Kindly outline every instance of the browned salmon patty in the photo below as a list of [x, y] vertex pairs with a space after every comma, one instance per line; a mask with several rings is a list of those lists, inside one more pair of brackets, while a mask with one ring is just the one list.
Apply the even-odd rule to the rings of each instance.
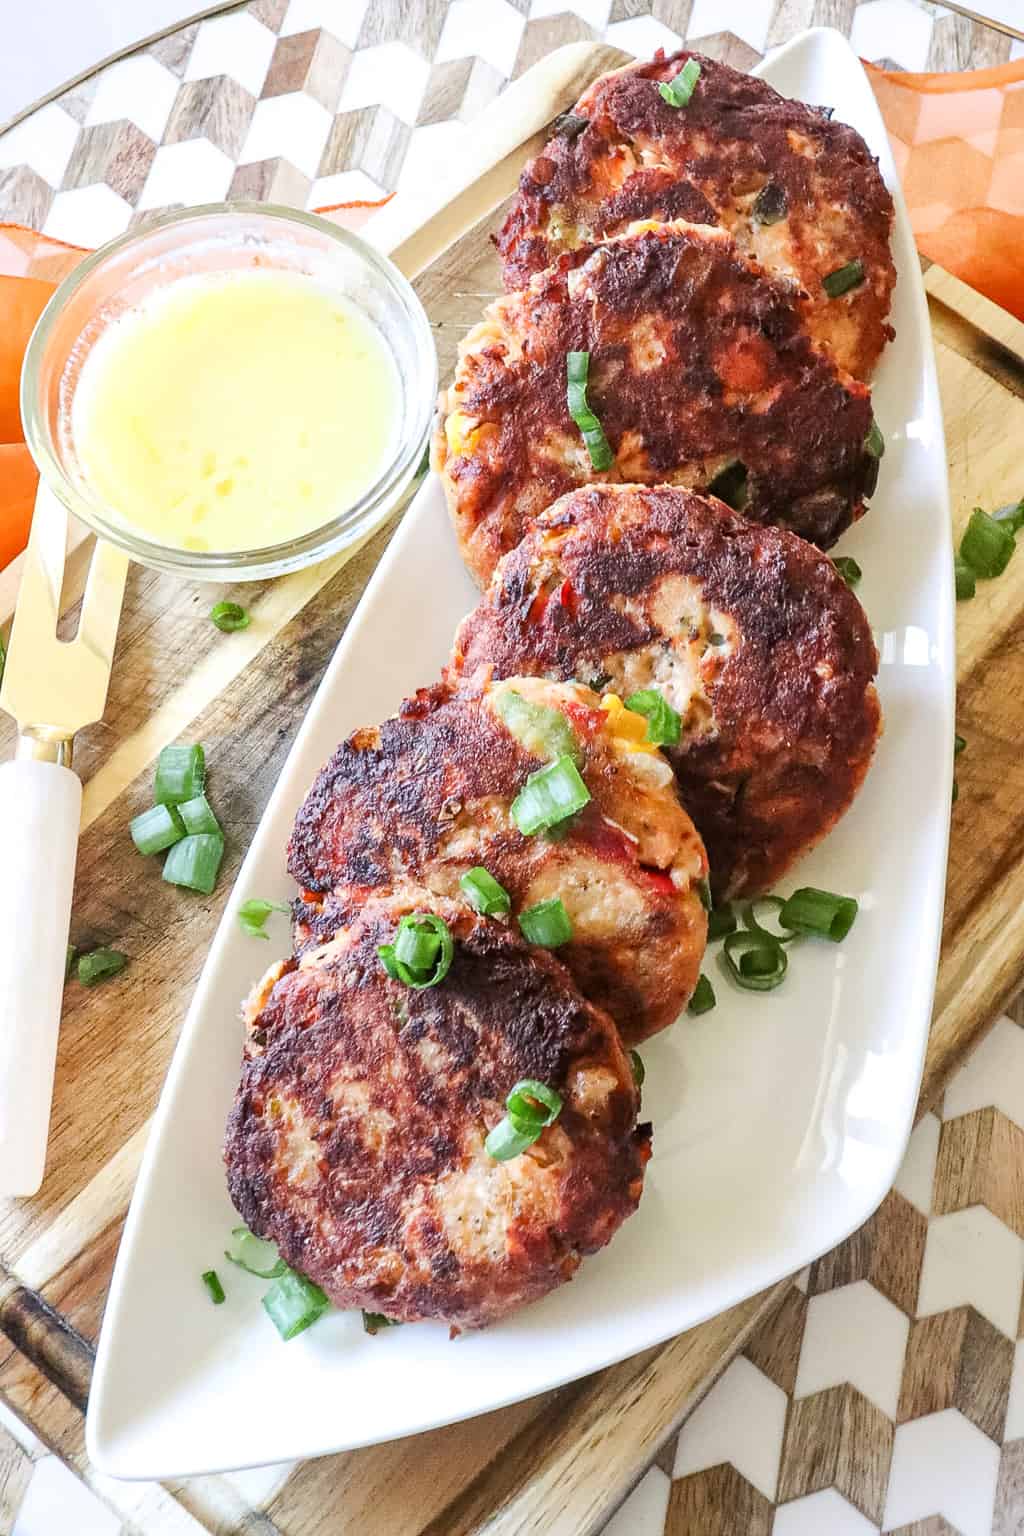
[[[707, 874], [707, 856], [692, 822], [678, 801], [672, 769], [661, 754], [621, 734], [590, 689], [533, 677], [455, 690], [440, 685], [415, 695], [398, 716], [352, 734], [320, 773], [297, 817], [289, 849], [289, 869], [305, 893], [297, 908], [297, 946], [321, 941], [360, 893], [412, 882], [445, 897], [459, 897], [461, 876], [483, 866], [510, 894], [512, 924], [527, 908], [559, 898], [572, 924], [572, 938], [557, 950], [587, 998], [612, 1014], [627, 1041], [636, 1041], [672, 1023], [687, 1002], [698, 979], [707, 932], [699, 885]], [[513, 815], [513, 803], [531, 775], [563, 755], [574, 756], [590, 800], [577, 814], [546, 832], [524, 834]]]
[[[499, 557], [517, 544], [544, 506], [578, 485], [590, 482], [669, 483], [725, 495], [752, 521], [787, 526], [825, 547], [860, 515], [877, 476], [877, 461], [866, 448], [872, 417], [869, 392], [811, 343], [789, 292], [738, 251], [728, 234], [705, 226], [654, 225], [594, 247], [580, 267], [559, 266], [535, 277], [527, 288], [496, 300], [463, 342], [434, 443], [434, 466], [440, 471], [463, 556], [481, 584], [486, 584]], [[596, 469], [567, 405], [566, 358], [570, 351], [589, 352], [589, 398], [615, 456], [609, 468]]]
[[532, 673], [557, 679], [575, 677], [624, 698], [655, 688], [681, 717], [680, 745], [664, 749], [676, 772], [682, 798], [707, 846], [715, 892], [725, 897], [764, 891], [825, 834], [849, 807], [867, 771], [880, 727], [880, 710], [873, 681], [878, 661], [867, 617], [829, 558], [790, 532], [748, 524], [720, 503], [671, 488], [590, 487], [563, 497], [538, 518], [526, 539], [499, 566], [486, 595], [456, 633], [452, 675]]
[[[800, 303], [810, 333], [856, 378], [868, 379], [892, 330], [886, 321], [896, 276], [890, 249], [893, 203], [874, 158], [855, 129], [831, 120], [828, 111], [781, 97], [770, 85], [709, 58], [683, 51], [601, 76], [557, 123], [552, 139], [523, 172], [518, 193], [497, 238], [508, 288], [520, 288], [561, 254], [624, 231], [632, 221], [654, 218], [720, 225], [767, 270], [801, 292]], [[692, 58], [701, 70], [687, 106], [676, 109], [660, 97], [659, 84], [673, 80]], [[861, 264], [863, 278], [837, 297], [830, 297], [823, 280], [855, 260]]]
[[[225, 1149], [230, 1195], [250, 1230], [276, 1243], [283, 1258], [323, 1288], [338, 1308], [364, 1308], [404, 1322], [440, 1318], [458, 1329], [489, 1324], [572, 1278], [583, 1257], [605, 1245], [640, 1201], [651, 1128], [637, 1126], [638, 1094], [612, 1019], [584, 999], [557, 958], [526, 945], [510, 927], [424, 893], [406, 892], [372, 899], [326, 945], [274, 967], [253, 994], [240, 1087], [228, 1122]], [[377, 947], [393, 941], [400, 918], [425, 901], [447, 923], [455, 943], [451, 967], [438, 985], [419, 991], [387, 977]], [[504, 1117], [506, 1095], [521, 1079], [537, 1079], [562, 1097], [562, 1111], [534, 1145], [509, 1161], [496, 1161], [484, 1150], [485, 1137]]]

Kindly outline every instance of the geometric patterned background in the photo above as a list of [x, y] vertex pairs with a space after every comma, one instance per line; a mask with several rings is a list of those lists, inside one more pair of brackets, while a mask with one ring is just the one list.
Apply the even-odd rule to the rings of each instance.
[[[869, 1536], [1022, 1536], [1024, 1516], [1024, 1029], [1004, 1018], [948, 1088], [941, 1112], [918, 1125], [896, 1186], [872, 1221], [793, 1284], [781, 1313], [748, 1344], [607, 1528], [606, 1536]], [[474, 118], [511, 78], [566, 41], [600, 37], [641, 56], [686, 42], [742, 67], [808, 24], [837, 24], [866, 58], [905, 69], [986, 67], [1021, 55], [1024, 44], [919, 0], [560, 0], [255, 0], [240, 9], [190, 26], [103, 70], [0, 137], [0, 220], [15, 219], [77, 244], [102, 244], [154, 210], [242, 196], [308, 207], [378, 195], [427, 179], [468, 140]], [[0, 1402], [0, 1536], [118, 1536], [123, 1519], [91, 1495]]]

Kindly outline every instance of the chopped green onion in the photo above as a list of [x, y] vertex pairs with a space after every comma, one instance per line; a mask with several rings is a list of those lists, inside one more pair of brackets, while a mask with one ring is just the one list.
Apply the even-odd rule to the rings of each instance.
[[507, 1096], [506, 1103], [507, 1112], [518, 1120], [527, 1124], [535, 1122], [542, 1127], [552, 1124], [561, 1112], [562, 1100], [559, 1094], [536, 1079], [523, 1079], [516, 1084]]
[[401, 1326], [400, 1320], [390, 1318], [380, 1313], [369, 1312], [364, 1309], [362, 1313], [363, 1328], [366, 1333], [372, 1336], [382, 1329]]
[[296, 1271], [287, 1267], [262, 1298], [262, 1304], [283, 1340], [289, 1341], [317, 1321], [330, 1306], [329, 1299], [321, 1289]]
[[864, 447], [865, 451], [874, 458], [881, 459], [885, 452], [885, 441], [876, 419], [872, 417], [871, 427], [865, 440]]
[[[748, 499], [748, 469], [740, 460], [732, 460], [721, 468], [712, 478], [707, 487], [707, 493], [715, 496], [734, 510], [742, 511]], [[713, 637], [709, 643], [716, 643]]]
[[66, 948], [66, 958], [64, 978], [65, 982], [69, 979], [77, 952], [75, 946], [69, 943]]
[[822, 285], [829, 298], [836, 298], [859, 286], [864, 281], [865, 275], [863, 263], [857, 258], [828, 273], [822, 280]]
[[247, 935], [266, 939], [270, 936], [265, 931], [265, 924], [271, 912], [289, 913], [290, 909], [287, 904], [271, 902], [263, 899], [249, 899], [238, 910], [237, 915], [240, 926]]
[[220, 835], [204, 833], [187, 836], [173, 846], [168, 853], [163, 869], [163, 880], [169, 883], [209, 895], [213, 892], [224, 851], [224, 839]]
[[737, 919], [731, 903], [725, 902], [712, 908], [708, 915], [707, 941], [711, 943], [735, 931], [737, 927]]
[[460, 887], [473, 909], [484, 916], [503, 915], [511, 910], [511, 899], [508, 893], [483, 866], [476, 866], [460, 877]]
[[171, 804], [176, 805], [194, 798], [203, 792], [205, 781], [205, 755], [201, 743], [190, 746], [169, 746], [161, 750], [157, 765], [154, 788], [154, 800], [159, 804]]
[[186, 829], [177, 809], [172, 805], [158, 804], [137, 816], [131, 821], [129, 829], [132, 840], [140, 854], [148, 856], [164, 851], [185, 836]]
[[702, 972], [687, 1006], [687, 1012], [693, 1016], [699, 1016], [713, 1009], [716, 1005], [716, 999], [711, 980]]
[[222, 830], [205, 796], [201, 794], [192, 799], [181, 803], [176, 809], [184, 825], [185, 831], [190, 834], [211, 833], [223, 836]]
[[740, 930], [727, 936], [723, 945], [722, 962], [734, 982], [745, 990], [762, 991], [772, 990], [780, 985], [786, 973], [788, 963], [785, 949], [774, 940], [748, 931]]
[[837, 943], [846, 938], [858, 914], [858, 902], [853, 898], [813, 888], [801, 888], [789, 896], [782, 905], [779, 917], [780, 924], [785, 928], [825, 938]]
[[993, 520], [1009, 527], [1015, 535], [1024, 525], [1024, 497], [1022, 500], [999, 507], [992, 515]]
[[545, 948], [556, 948], [571, 940], [573, 931], [570, 918], [560, 898], [555, 897], [541, 902], [523, 911], [519, 916], [519, 926], [524, 937], [529, 942]]
[[216, 1271], [211, 1269], [203, 1273], [201, 1279], [214, 1305], [221, 1305], [225, 1300], [225, 1294], [222, 1284]]
[[759, 919], [758, 908], [766, 908], [775, 913], [782, 926], [782, 913], [785, 907], [785, 899], [769, 893], [755, 898], [744, 906], [742, 914], [744, 925], [752, 933], [780, 944], [787, 944], [797, 938], [798, 934], [781, 926], [777, 931], [764, 926]]
[[629, 1050], [629, 1060], [635, 1084], [638, 1089], [642, 1088], [646, 1076], [645, 1067], [643, 1061], [639, 1054], [636, 1050]]
[[959, 756], [959, 754], [965, 750], [967, 744], [965, 738], [956, 733], [954, 736], [954, 757]]
[[998, 522], [980, 508], [974, 508], [960, 546], [960, 557], [977, 576], [989, 579], [999, 576], [1005, 569], [1013, 553], [1015, 546], [1014, 534], [1007, 522]]
[[669, 82], [659, 83], [659, 94], [664, 101], [673, 108], [681, 108], [688, 105], [700, 76], [701, 68], [697, 60], [691, 57], [676, 76]]
[[77, 962], [77, 978], [84, 986], [92, 986], [122, 971], [128, 963], [128, 957], [122, 952], [108, 948], [99, 948], [91, 952], [80, 956]]
[[510, 814], [520, 832], [527, 836], [546, 831], [574, 815], [590, 802], [591, 796], [571, 757], [564, 755], [546, 767], [530, 775], [511, 805]]
[[284, 1274], [287, 1267], [273, 1244], [257, 1237], [243, 1224], [232, 1229], [232, 1247], [223, 1252], [229, 1261], [249, 1274], [264, 1279], [275, 1279]]
[[222, 632], [228, 633], [244, 629], [250, 624], [250, 615], [243, 607], [236, 603], [230, 602], [217, 602], [210, 611], [210, 621]]
[[451, 965], [454, 954], [454, 945], [450, 931], [443, 919], [432, 913], [417, 911], [402, 918], [398, 926], [395, 943], [378, 947], [378, 953], [389, 976], [414, 989], [430, 988], [443, 980]]
[[484, 1144], [485, 1150], [494, 1161], [506, 1161], [518, 1156], [536, 1141], [539, 1131], [535, 1134], [532, 1129], [517, 1129], [510, 1118], [506, 1116], [489, 1132]]
[[752, 206], [752, 214], [755, 222], [762, 226], [770, 226], [784, 218], [788, 212], [788, 204], [784, 188], [777, 183], [769, 181], [759, 192]]
[[681, 716], [670, 706], [662, 694], [656, 689], [646, 689], [633, 693], [625, 702], [625, 707], [647, 719], [646, 741], [659, 746], [679, 744], [681, 728]]
[[955, 593], [957, 601], [969, 600], [975, 596], [976, 590], [976, 577], [972, 568], [957, 553], [954, 557]]
[[709, 880], [705, 877], [696, 882], [696, 888], [701, 904], [707, 911], [711, 912], [713, 903]]
[[851, 557], [838, 556], [833, 558], [833, 563], [837, 572], [851, 590], [856, 588], [862, 577], [862, 570], [858, 563]]
[[958, 785], [958, 780], [954, 777], [952, 786], [951, 799], [951, 804], [956, 804], [958, 799], [959, 792]]
[[508, 730], [533, 756], [549, 761], [566, 755], [577, 763], [581, 760], [580, 743], [572, 726], [561, 711], [534, 703], [513, 689], [502, 688], [494, 696], [494, 707]]
[[608, 442], [600, 422], [588, 404], [587, 395], [590, 355], [589, 351], [571, 351], [566, 355], [567, 371], [567, 401], [569, 413], [582, 435], [589, 452], [592, 467], [600, 472], [609, 468], [614, 459], [614, 454]]

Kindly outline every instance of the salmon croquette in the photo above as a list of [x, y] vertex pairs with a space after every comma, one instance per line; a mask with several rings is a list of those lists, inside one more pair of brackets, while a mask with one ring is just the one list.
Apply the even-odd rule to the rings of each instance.
[[865, 776], [881, 724], [874, 679], [878, 658], [866, 615], [828, 557], [790, 532], [748, 524], [720, 503], [667, 487], [596, 486], [571, 493], [543, 512], [522, 544], [500, 563], [487, 594], [457, 632], [451, 673], [577, 678], [624, 699], [654, 688], [680, 717], [679, 745], [664, 748], [676, 771], [682, 800], [707, 846], [713, 891], [724, 897], [767, 890], [843, 816]]
[[[766, 276], [721, 230], [678, 223], [644, 227], [594, 247], [578, 267], [563, 263], [533, 278], [526, 289], [499, 298], [462, 344], [453, 382], [444, 397], [432, 462], [440, 471], [463, 557], [483, 586], [500, 557], [520, 541], [535, 516], [564, 493], [585, 482], [669, 483], [720, 494], [752, 521], [786, 526], [826, 548], [863, 512], [863, 498], [873, 490], [879, 462], [869, 449], [873, 420], [869, 392], [812, 344], [786, 286]], [[567, 402], [567, 355], [584, 351], [589, 357], [588, 401], [611, 448], [610, 461], [596, 468]]]
[[[519, 288], [561, 255], [625, 230], [633, 220], [685, 220], [722, 226], [741, 248], [796, 291], [808, 330], [853, 377], [868, 379], [891, 332], [887, 319], [896, 275], [889, 247], [894, 205], [874, 159], [860, 135], [822, 108], [783, 98], [770, 85], [719, 62], [683, 51], [619, 70], [595, 80], [572, 111], [558, 120], [552, 139], [523, 172], [518, 193], [497, 239], [508, 288]], [[664, 100], [658, 87], [697, 65], [700, 69], [689, 102], [678, 108]]]
[[[399, 1321], [444, 1320], [456, 1330], [489, 1324], [572, 1278], [583, 1257], [603, 1247], [640, 1201], [651, 1127], [637, 1127], [638, 1091], [612, 1019], [584, 999], [556, 957], [526, 945], [510, 927], [422, 891], [375, 896], [324, 944], [272, 968], [251, 999], [246, 1056], [224, 1143], [229, 1189], [236, 1208], [254, 1233], [275, 1243], [286, 1262], [320, 1285], [338, 1308], [363, 1308]], [[385, 973], [377, 948], [393, 941], [401, 918], [424, 907], [446, 923], [454, 945], [450, 968], [437, 986], [411, 989]], [[524, 1078], [541, 1083], [561, 1099], [558, 1117], [520, 1154], [499, 1162], [485, 1148], [485, 1138], [503, 1119], [507, 1094]]]
[[354, 732], [320, 773], [298, 815], [289, 848], [289, 870], [304, 892], [297, 906], [297, 946], [322, 942], [357, 895], [412, 882], [442, 897], [459, 898], [461, 877], [483, 867], [510, 895], [512, 924], [542, 903], [560, 902], [572, 932], [557, 951], [588, 1000], [609, 1011], [630, 1044], [674, 1022], [696, 985], [706, 938], [706, 916], [701, 897], [708, 866], [704, 847], [676, 793], [672, 769], [661, 753], [642, 742], [587, 687], [533, 677], [421, 690], [384, 724]]

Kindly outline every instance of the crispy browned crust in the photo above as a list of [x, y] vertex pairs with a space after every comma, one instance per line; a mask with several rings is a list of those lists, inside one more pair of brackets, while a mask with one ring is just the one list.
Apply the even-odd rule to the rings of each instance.
[[319, 775], [297, 816], [289, 848], [289, 870], [307, 896], [297, 907], [297, 944], [318, 941], [333, 930], [357, 893], [410, 881], [448, 897], [458, 897], [460, 875], [482, 864], [511, 893], [513, 917], [538, 901], [560, 896], [574, 921], [574, 938], [558, 952], [587, 997], [613, 1015], [626, 1040], [634, 1042], [670, 1024], [684, 1007], [698, 979], [707, 923], [696, 885], [708, 870], [704, 848], [670, 780], [653, 784], [609, 745], [606, 716], [589, 689], [551, 688], [554, 700], [575, 729], [582, 751], [580, 770], [593, 798], [561, 839], [521, 835], [510, 815], [511, 801], [542, 762], [517, 741], [487, 706], [487, 679], [455, 691], [442, 684], [421, 691], [378, 729], [358, 731], [342, 744]]
[[[637, 1127], [638, 1095], [612, 1020], [584, 1000], [557, 959], [526, 946], [509, 928], [448, 903], [434, 903], [455, 934], [455, 958], [443, 984], [417, 992], [387, 978], [376, 947], [393, 939], [399, 916], [419, 905], [414, 893], [370, 900], [352, 927], [323, 952], [285, 970], [254, 1020], [240, 1085], [227, 1127], [225, 1153], [231, 1198], [250, 1229], [277, 1244], [283, 1259], [321, 1286], [339, 1308], [364, 1308], [403, 1321], [443, 1319], [457, 1328], [482, 1327], [570, 1279], [584, 1256], [604, 1246], [640, 1201], [651, 1127]], [[535, 1146], [511, 1163], [496, 1163], [482, 1150], [483, 1137], [502, 1118], [508, 1090], [522, 1077], [536, 1078], [560, 1092], [565, 1108]]]
[[[497, 676], [531, 673], [557, 678], [603, 676], [615, 690], [636, 652], [646, 653], [653, 671], [660, 652], [694, 652], [707, 708], [684, 724], [682, 747], [670, 750], [683, 800], [708, 848], [713, 888], [721, 895], [751, 894], [769, 888], [797, 858], [822, 838], [850, 805], [867, 771], [881, 722], [873, 680], [878, 660], [866, 615], [827, 557], [790, 532], [751, 526], [719, 503], [669, 488], [595, 487], [573, 493], [546, 511], [523, 543], [502, 561], [485, 596], [456, 633], [452, 667], [456, 676], [489, 666]], [[667, 626], [657, 597], [680, 576], [696, 584], [697, 596], [692, 609]], [[720, 628], [731, 630], [730, 645], [715, 644]], [[714, 727], [705, 729], [708, 708]]]
[[[872, 490], [878, 463], [864, 449], [872, 418], [869, 392], [811, 344], [789, 292], [741, 254], [723, 232], [693, 225], [659, 225], [593, 247], [582, 266], [573, 270], [568, 260], [534, 278], [528, 288], [494, 301], [481, 325], [466, 338], [435, 436], [434, 465], [441, 473], [463, 556], [482, 585], [544, 507], [582, 482], [680, 483], [703, 490], [728, 461], [740, 460], [748, 469], [746, 519], [789, 527], [827, 548], [863, 511], [863, 497]], [[617, 457], [608, 470], [594, 471], [567, 408], [566, 355], [571, 349], [590, 352], [590, 402]], [[456, 412], [459, 432], [453, 452], [446, 436], [446, 414]]]
[[[607, 74], [592, 84], [572, 112], [561, 119], [551, 140], [522, 173], [518, 194], [496, 239], [508, 288], [520, 288], [567, 249], [624, 230], [631, 221], [651, 218], [721, 224], [769, 269], [777, 269], [805, 291], [802, 303], [809, 329], [856, 378], [868, 378], [892, 330], [886, 322], [896, 275], [889, 247], [894, 204], [862, 136], [821, 109], [783, 98], [770, 85], [714, 60], [685, 50]], [[661, 99], [657, 84], [673, 79], [691, 56], [700, 63], [699, 83], [685, 109], [675, 109]], [[837, 300], [827, 298], [821, 279], [854, 257], [865, 263], [865, 282]], [[760, 226], [751, 211], [758, 194], [769, 183], [784, 195], [787, 216], [774, 225]]]

